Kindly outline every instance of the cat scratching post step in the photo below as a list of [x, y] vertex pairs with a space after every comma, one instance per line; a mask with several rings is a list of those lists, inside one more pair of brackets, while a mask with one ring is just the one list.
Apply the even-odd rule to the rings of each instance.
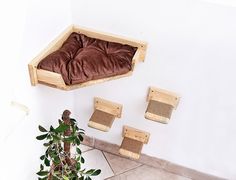
[[123, 128], [123, 134], [122, 134], [124, 138], [120, 147], [119, 152], [121, 155], [135, 159], [139, 159], [142, 149], [144, 143], [147, 144], [149, 140], [150, 134], [150, 133], [140, 130], [131, 127], [125, 126]]
[[151, 87], [150, 86], [147, 98], [148, 104], [147, 109], [145, 113], [145, 118], [150, 120], [157, 121], [163, 123], [168, 123], [171, 117], [173, 109], [176, 109], [178, 105], [180, 98], [178, 95], [172, 92], [157, 88]]
[[96, 97], [95, 99], [94, 97], [94, 111], [89, 121], [88, 126], [105, 132], [109, 131], [112, 125], [115, 118], [121, 118], [122, 109], [122, 105], [117, 103], [112, 102], [101, 98]]

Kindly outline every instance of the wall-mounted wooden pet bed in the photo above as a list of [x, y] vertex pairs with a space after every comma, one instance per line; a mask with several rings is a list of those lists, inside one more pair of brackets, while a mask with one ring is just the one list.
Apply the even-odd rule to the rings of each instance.
[[101, 98], [94, 98], [94, 111], [89, 121], [88, 126], [105, 132], [109, 131], [112, 125], [115, 118], [121, 118], [122, 110], [122, 105], [117, 103], [112, 102]]
[[38, 83], [65, 90], [69, 90], [91, 85], [94, 84], [124, 77], [131, 75], [137, 62], [144, 61], [147, 47], [147, 43], [114, 35], [93, 30], [72, 25], [69, 27], [43, 50], [39, 55], [30, 62], [28, 66], [30, 75], [31, 83], [34, 87]]
[[147, 97], [148, 105], [145, 115], [145, 118], [150, 120], [157, 121], [163, 123], [168, 123], [171, 117], [172, 111], [177, 108], [180, 98], [178, 95], [172, 92], [165, 90], [153, 87], [150, 87], [149, 90]]
[[122, 134], [124, 138], [120, 147], [119, 152], [122, 155], [135, 159], [139, 159], [142, 149], [144, 143], [147, 144], [149, 140], [150, 134], [150, 133], [140, 130], [131, 127], [125, 126], [123, 128], [123, 132]]

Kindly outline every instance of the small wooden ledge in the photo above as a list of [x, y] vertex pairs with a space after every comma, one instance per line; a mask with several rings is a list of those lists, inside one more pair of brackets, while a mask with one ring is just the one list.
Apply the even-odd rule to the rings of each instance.
[[171, 117], [173, 109], [176, 109], [178, 105], [180, 98], [178, 95], [172, 92], [157, 88], [151, 87], [150, 86], [147, 98], [148, 104], [147, 110], [146, 110], [145, 114], [145, 118], [150, 120], [157, 121], [163, 123], [168, 123]]
[[124, 125], [122, 135], [124, 138], [120, 147], [119, 152], [122, 155], [135, 159], [139, 159], [142, 149], [144, 143], [147, 144], [149, 140], [150, 134], [150, 133], [140, 130], [131, 127], [125, 126]]
[[115, 118], [121, 118], [122, 109], [122, 105], [117, 103], [112, 102], [104, 99], [99, 98], [95, 97], [97, 98], [94, 98], [94, 111], [88, 123], [88, 126], [105, 132], [109, 131], [112, 125]]

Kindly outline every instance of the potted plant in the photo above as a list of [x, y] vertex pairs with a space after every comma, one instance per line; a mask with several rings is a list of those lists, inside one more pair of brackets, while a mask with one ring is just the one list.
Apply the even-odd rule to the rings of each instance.
[[[91, 176], [96, 176], [101, 173], [101, 169], [91, 169], [87, 170], [81, 168], [81, 163], [82, 165], [85, 161], [82, 156], [81, 151], [79, 147], [80, 144], [83, 140], [84, 130], [78, 127], [75, 119], [70, 118], [70, 114], [71, 114], [69, 110], [65, 110], [62, 116], [62, 120], [58, 119], [59, 125], [55, 128], [51, 125], [49, 130], [39, 125], [39, 129], [43, 134], [36, 137], [37, 140], [43, 140], [47, 141], [43, 144], [46, 148], [46, 151], [40, 158], [42, 161], [39, 172], [37, 172], [38, 178], [40, 180], [91, 180]], [[76, 149], [75, 157], [71, 158], [71, 145], [74, 145]]]

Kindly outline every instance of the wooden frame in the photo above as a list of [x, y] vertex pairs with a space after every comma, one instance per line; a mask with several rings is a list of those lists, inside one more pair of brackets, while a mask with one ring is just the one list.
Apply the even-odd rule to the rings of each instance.
[[[101, 98], [95, 97], [94, 100], [94, 112], [91, 117], [88, 123], [88, 126], [105, 132], [109, 131], [112, 125], [115, 118], [121, 118], [122, 110], [122, 105], [117, 103], [112, 102]], [[102, 120], [97, 119], [100, 118], [104, 118], [104, 121]]]
[[139, 159], [143, 145], [148, 143], [150, 137], [150, 133], [137, 129], [128, 126], [124, 126], [122, 135], [124, 138], [120, 147], [119, 152], [122, 155], [135, 159]]
[[[166, 105], [169, 105], [171, 108], [176, 109], [178, 105], [180, 100], [180, 96], [173, 92], [158, 88], [152, 87], [150, 87], [148, 93], [147, 98], [147, 102], [149, 103], [152, 101], [162, 103]], [[160, 122], [165, 124], [169, 122], [169, 117], [165, 117], [160, 115], [161, 114], [156, 114], [149, 112], [149, 111], [148, 107], [145, 113], [145, 118], [151, 120]], [[172, 113], [172, 109], [170, 110], [171, 112], [169, 113]]]
[[[116, 79], [129, 76], [132, 74], [135, 65], [139, 62], [143, 62], [145, 58], [147, 46], [147, 43], [143, 41], [140, 41], [120, 36], [115, 35], [94, 30], [82, 27], [71, 25], [65, 30], [54, 40], [36, 57], [28, 64], [29, 74], [30, 74], [31, 86], [35, 86], [40, 83], [52, 87], [64, 90], [70, 90], [83, 87]], [[37, 68], [38, 63], [45, 57], [56, 50], [60, 48], [63, 43], [69, 36], [72, 32], [76, 32], [84, 34], [90, 37], [118, 43], [127, 44], [138, 48], [132, 60], [132, 70], [125, 74], [96, 80], [93, 80], [86, 82], [74, 85], [69, 85], [71, 86], [66, 85], [61, 75], [61, 74], [56, 73], [40, 69]]]

